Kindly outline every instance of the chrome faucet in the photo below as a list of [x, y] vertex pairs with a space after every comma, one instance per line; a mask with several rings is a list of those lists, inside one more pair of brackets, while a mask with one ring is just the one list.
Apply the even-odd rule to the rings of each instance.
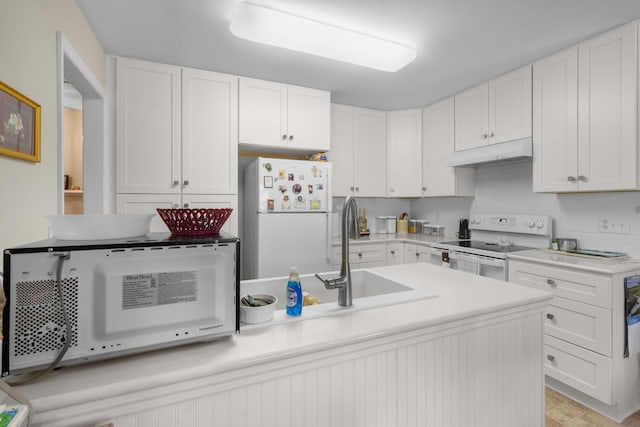
[[352, 288], [351, 273], [349, 261], [349, 238], [358, 239], [359, 237], [357, 217], [357, 206], [356, 201], [352, 196], [348, 196], [345, 200], [342, 214], [341, 229], [342, 257], [340, 274], [337, 278], [325, 279], [316, 273], [315, 276], [324, 283], [325, 288], [330, 289], [338, 289], [338, 306], [352, 306]]

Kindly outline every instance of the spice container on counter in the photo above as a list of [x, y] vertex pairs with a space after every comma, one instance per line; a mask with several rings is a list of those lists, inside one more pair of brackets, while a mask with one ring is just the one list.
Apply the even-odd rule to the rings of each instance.
[[417, 231], [417, 221], [419, 221], [414, 219], [412, 220], [408, 220], [408, 233], [413, 234], [415, 234]]

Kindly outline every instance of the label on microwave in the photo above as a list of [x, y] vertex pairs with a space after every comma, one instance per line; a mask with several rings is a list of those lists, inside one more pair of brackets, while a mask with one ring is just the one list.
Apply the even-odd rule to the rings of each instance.
[[122, 275], [122, 282], [123, 294], [122, 301], [122, 310], [178, 303], [197, 301], [197, 271], [183, 271], [181, 272], [147, 273]]

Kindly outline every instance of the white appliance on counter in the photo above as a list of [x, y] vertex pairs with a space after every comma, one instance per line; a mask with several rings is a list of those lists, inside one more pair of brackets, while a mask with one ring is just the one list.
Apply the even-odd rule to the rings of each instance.
[[223, 232], [217, 235], [180, 237], [165, 233], [154, 233], [128, 238], [93, 240], [72, 240], [48, 239], [4, 251], [4, 288], [7, 300], [3, 315], [2, 371], [4, 375], [104, 359], [199, 341], [207, 341], [239, 332], [239, 279], [238, 275], [239, 239]]
[[450, 267], [476, 274], [503, 280], [508, 280], [508, 255], [511, 253], [535, 249], [549, 248], [552, 232], [552, 222], [549, 216], [513, 214], [471, 214], [469, 221], [469, 227], [472, 239], [432, 243], [431, 262], [435, 264], [441, 265], [444, 252], [448, 253]]
[[300, 274], [321, 272], [330, 270], [330, 262], [332, 232], [331, 163], [326, 162], [302, 161], [259, 157], [245, 168], [244, 223], [244, 231], [242, 239], [244, 279], [252, 279], [287, 275], [291, 266], [297, 266]]

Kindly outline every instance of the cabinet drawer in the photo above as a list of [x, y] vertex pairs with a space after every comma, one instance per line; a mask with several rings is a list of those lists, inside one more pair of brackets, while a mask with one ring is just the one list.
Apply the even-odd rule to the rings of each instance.
[[545, 334], [544, 341], [544, 368], [545, 374], [609, 405], [613, 405], [612, 386], [612, 359], [552, 337]]
[[610, 357], [612, 352], [611, 323], [611, 311], [603, 308], [574, 301], [559, 297], [555, 297], [548, 305], [545, 321], [545, 333], [576, 345], [601, 354]]
[[612, 286], [610, 278], [592, 274], [588, 274], [570, 270], [509, 260], [509, 281], [551, 292], [557, 296], [610, 309], [612, 300]]
[[[349, 251], [350, 253], [349, 259], [350, 263], [359, 263], [380, 262], [382, 266], [386, 264], [386, 244], [362, 244], [360, 245], [350, 245]], [[332, 252], [332, 264], [341, 265], [342, 250], [341, 246], [334, 246]]]

